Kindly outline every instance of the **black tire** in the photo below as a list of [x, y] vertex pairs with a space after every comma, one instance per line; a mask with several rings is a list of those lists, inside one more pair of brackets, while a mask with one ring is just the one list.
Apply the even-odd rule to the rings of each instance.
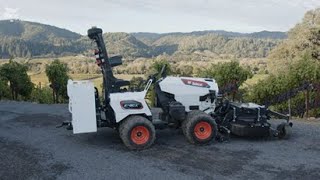
[[186, 128], [186, 124], [188, 121], [188, 119], [192, 119], [193, 116], [199, 114], [204, 113], [202, 111], [198, 110], [193, 110], [189, 112], [188, 111], [187, 118], [186, 119], [182, 121], [181, 126], [181, 130], [182, 128], [184, 135], [185, 133], [184, 129]]
[[126, 147], [127, 147], [132, 150], [141, 150], [149, 148], [154, 142], [156, 138], [156, 134], [154, 125], [147, 119], [145, 117], [141, 116], [131, 116], [122, 121], [119, 127], [119, 133], [122, 140]]
[[[187, 118], [182, 124], [182, 129], [184, 134], [188, 141], [192, 144], [202, 145], [210, 143], [210, 142], [216, 138], [217, 134], [217, 125], [214, 119], [209, 115], [201, 111], [190, 111]], [[201, 132], [198, 131], [201, 129]]]
[[291, 135], [292, 129], [291, 125], [287, 123], [283, 123], [277, 126], [277, 130], [279, 131], [278, 134], [278, 138], [281, 139], [289, 139]]

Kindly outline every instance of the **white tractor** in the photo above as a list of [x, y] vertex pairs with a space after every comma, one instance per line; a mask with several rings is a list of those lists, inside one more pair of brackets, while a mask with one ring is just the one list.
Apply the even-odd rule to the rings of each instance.
[[[226, 101], [222, 103], [218, 103], [218, 86], [214, 79], [185, 77], [170, 77], [165, 75], [165, 66], [160, 73], [161, 79], [154, 78], [160, 74], [150, 76], [143, 91], [135, 92], [124, 92], [122, 87], [128, 86], [129, 82], [115, 78], [112, 72], [112, 67], [122, 64], [121, 56], [108, 57], [101, 29], [94, 27], [88, 30], [88, 37], [97, 44], [97, 49], [95, 53], [97, 63], [101, 68], [103, 76], [103, 103], [100, 102], [98, 90], [93, 85], [91, 81], [68, 81], [69, 110], [72, 114], [72, 121], [63, 124], [68, 125], [68, 129], [73, 129], [74, 134], [83, 133], [96, 132], [98, 127], [109, 127], [118, 130], [123, 143], [130, 149], [135, 150], [140, 150], [150, 147], [154, 142], [156, 137], [156, 133], [155, 129], [159, 129], [168, 127], [181, 128], [187, 140], [193, 144], [206, 144], [218, 138], [218, 134], [224, 133], [229, 135], [233, 131], [239, 135], [247, 135], [247, 133], [241, 134], [243, 131], [255, 134], [253, 131], [264, 132], [270, 131], [270, 124], [266, 122], [272, 112], [268, 110], [263, 106], [252, 104], [242, 104], [237, 112], [237, 105]], [[288, 121], [272, 133], [277, 136], [287, 136], [292, 123]], [[154, 87], [155, 95], [155, 108], [150, 108], [145, 99], [150, 86]], [[252, 110], [249, 115], [242, 111], [244, 108]], [[243, 115], [242, 119], [238, 118]]]

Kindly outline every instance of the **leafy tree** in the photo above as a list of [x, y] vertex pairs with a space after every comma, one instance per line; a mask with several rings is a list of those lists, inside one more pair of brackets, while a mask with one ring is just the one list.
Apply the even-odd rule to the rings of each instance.
[[62, 63], [57, 59], [50, 63], [52, 64], [46, 66], [46, 70], [45, 71], [50, 83], [51, 83], [50, 86], [52, 88], [53, 92], [53, 99], [54, 103], [59, 103], [59, 96], [63, 97], [61, 98], [66, 98], [67, 96], [67, 82], [69, 78], [68, 73], [68, 68], [66, 64]]
[[307, 53], [314, 59], [320, 60], [320, 8], [314, 10], [308, 11], [305, 15], [301, 23], [299, 23], [293, 28], [289, 31], [288, 35], [288, 39], [284, 40], [280, 45], [273, 49], [269, 56], [269, 71], [274, 74], [277, 74], [284, 71], [287, 72], [289, 69], [290, 64], [298, 60]]
[[11, 94], [13, 100], [17, 100], [18, 99], [18, 95], [20, 95], [25, 99], [29, 97], [32, 91], [34, 85], [31, 81], [30, 77], [28, 76], [27, 71], [28, 69], [26, 65], [10, 60], [9, 63], [7, 63], [0, 67], [0, 76], [3, 80], [5, 84], [9, 83]]
[[[287, 40], [286, 40], [278, 46], [270, 53], [268, 66], [271, 73], [276, 75], [276, 77], [270, 77], [270, 79], [265, 82], [267, 87], [264, 88], [256, 87], [264, 84], [259, 82], [254, 89], [252, 95], [256, 98], [260, 99], [256, 93], [258, 90], [260, 95], [264, 96], [264, 98], [273, 98], [280, 95], [273, 96], [267, 93], [262, 93], [263, 89], [267, 92], [273, 91], [276, 95], [276, 89], [271, 87], [275, 86], [270, 84], [274, 83], [284, 87], [281, 89], [286, 89], [284, 93], [287, 94], [288, 98], [283, 98], [277, 103], [277, 107], [288, 99], [292, 100], [296, 99], [295, 103], [300, 103], [295, 108], [299, 107], [300, 111], [304, 112], [305, 116], [309, 117], [309, 109], [317, 107], [312, 106], [313, 98], [315, 94], [319, 93], [319, 91], [314, 90], [310, 87], [307, 87], [311, 84], [317, 84], [320, 80], [319, 66], [320, 60], [320, 8], [313, 10], [306, 13], [301, 23], [299, 23], [289, 31]], [[296, 89], [303, 86], [307, 86], [298, 92], [300, 93], [291, 94], [292, 89]], [[282, 82], [278, 82], [278, 79], [286, 79]], [[293, 109], [293, 111], [297, 111], [297, 109]], [[283, 93], [282, 91], [277, 93]], [[266, 89], [271, 89], [267, 91]]]
[[288, 100], [290, 100], [290, 111], [292, 115], [303, 116], [309, 117], [309, 109], [316, 109], [320, 107], [317, 105], [315, 99], [319, 93], [320, 89], [317, 85], [320, 84], [320, 62], [312, 57], [308, 52], [304, 55], [290, 65], [287, 72], [269, 76], [266, 80], [260, 81], [253, 87], [249, 93], [249, 100], [262, 104], [269, 105], [273, 105], [277, 110], [288, 113]]
[[129, 88], [134, 90], [139, 91], [144, 89], [145, 82], [143, 78], [141, 77], [133, 77], [130, 81], [130, 86]]
[[8, 85], [6, 81], [0, 78], [0, 100], [3, 98], [9, 98], [10, 91]]
[[267, 79], [261, 80], [255, 85], [251, 88], [249, 100], [257, 103], [267, 105], [276, 104], [280, 102], [284, 101], [289, 94], [285, 94], [291, 89], [289, 86], [289, 82], [287, 76], [281, 75], [283, 76], [280, 76], [270, 75]]
[[305, 115], [308, 119], [309, 116], [310, 104], [312, 93], [312, 88], [309, 86], [312, 84], [318, 84], [320, 81], [320, 69], [319, 71], [320, 66], [320, 62], [315, 58], [313, 56], [311, 53], [306, 53], [305, 55], [301, 57], [301, 59], [294, 63], [290, 66], [289, 76], [290, 78], [289, 83], [290, 81], [291, 86], [296, 87], [302, 86], [303, 84], [309, 85], [304, 89], [304, 93]]
[[159, 74], [161, 71], [163, 66], [166, 65], [166, 67], [165, 71], [166, 75], [170, 75], [173, 74], [172, 69], [170, 63], [166, 60], [156, 60], [151, 66], [151, 70], [150, 68], [149, 74], [154, 74], [158, 73], [158, 77], [158, 78], [162, 75], [160, 74]]
[[41, 87], [38, 87], [34, 88], [32, 92], [29, 100], [33, 102], [37, 102], [41, 104], [52, 104], [53, 102], [52, 95], [52, 91], [49, 87], [39, 88]]
[[177, 68], [178, 72], [177, 73], [182, 76], [192, 76], [193, 72], [193, 66], [189, 65], [181, 65]]
[[237, 94], [242, 83], [246, 81], [247, 79], [252, 77], [252, 74], [250, 70], [245, 68], [241, 67], [238, 61], [230, 61], [232, 62], [224, 63], [214, 64], [210, 67], [202, 72], [200, 76], [205, 77], [214, 78], [217, 82], [219, 86], [219, 90], [221, 94], [231, 95], [231, 96], [234, 101]]

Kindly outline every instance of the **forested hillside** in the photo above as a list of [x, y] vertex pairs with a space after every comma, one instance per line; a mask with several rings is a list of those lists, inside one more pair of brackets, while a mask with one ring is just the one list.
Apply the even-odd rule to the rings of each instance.
[[208, 30], [206, 31], [195, 31], [187, 33], [176, 32], [172, 33], [161, 33], [163, 34], [158, 33], [140, 32], [134, 33], [130, 33], [133, 35], [138, 39], [147, 44], [151, 44], [161, 38], [168, 36], [191, 36], [189, 35], [199, 36], [211, 34], [213, 34], [226, 37], [239, 37], [250, 38], [271, 39], [286, 39], [288, 35], [284, 32], [274, 31], [265, 31], [250, 33], [244, 33], [232, 32], [221, 30]]
[[0, 21], [0, 36], [4, 37], [17, 38], [27, 41], [45, 42], [50, 43], [51, 43], [58, 46], [68, 44], [70, 41], [75, 40], [81, 38], [81, 35], [70, 31], [68, 30], [48, 25], [32, 22], [16, 20], [2, 20], [4, 21]]
[[[105, 33], [104, 35], [108, 48], [110, 54], [120, 54], [126, 57], [148, 57], [157, 56], [162, 54], [175, 55], [191, 55], [196, 52], [197, 54], [201, 53], [212, 54], [216, 57], [221, 58], [255, 58], [266, 57], [269, 53], [282, 39], [286, 38], [286, 33], [278, 32], [270, 32], [266, 31], [248, 34], [223, 31], [199, 31], [188, 33], [168, 33], [164, 34], [148, 33]], [[91, 43], [87, 37], [67, 30], [52, 26], [38, 23], [16, 20], [4, 20], [0, 22], [0, 58], [19, 57], [56, 57], [68, 55], [85, 54], [93, 48]]]
[[230, 58], [255, 58], [264, 57], [282, 40], [272, 39], [259, 39], [253, 38], [233, 37], [226, 37], [218, 35], [212, 34], [208, 34], [199, 36], [194, 35], [180, 36], [171, 35], [163, 37], [159, 39], [152, 43], [152, 45], [154, 48], [154, 54], [160, 54], [164, 52], [171, 55], [175, 53], [190, 54], [196, 51], [208, 51], [215, 54], [221, 58], [225, 57]]
[[[117, 33], [105, 33], [103, 34], [104, 40], [106, 44], [108, 53], [111, 54], [119, 54], [125, 57], [150, 57], [152, 53], [151, 52], [151, 48], [142, 42], [138, 40], [133, 36], [127, 33], [119, 32]], [[83, 51], [79, 51], [78, 53], [82, 53], [90, 51], [90, 57], [92, 54], [92, 49], [95, 48], [91, 41], [85, 36], [84, 35], [81, 39], [76, 42], [78, 46], [83, 48]]]
[[48, 56], [54, 56], [58, 55], [61, 56], [66, 55], [72, 53], [77, 53], [81, 52], [85, 50], [85, 48], [77, 42], [82, 36], [78, 34], [65, 29], [58, 28], [53, 26], [38, 23], [16, 20], [4, 20], [0, 22], [0, 58], [7, 58], [11, 56], [16, 57]]

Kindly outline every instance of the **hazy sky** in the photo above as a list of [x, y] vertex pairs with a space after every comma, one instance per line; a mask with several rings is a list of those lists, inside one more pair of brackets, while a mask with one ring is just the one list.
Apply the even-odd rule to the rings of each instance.
[[301, 20], [306, 11], [320, 6], [320, 0], [159, 0], [155, 1], [147, 0], [75, 0], [0, 0], [0, 19], [7, 19], [18, 18], [24, 20], [34, 21], [61, 27], [83, 34], [92, 26], [102, 27], [105, 32], [178, 32], [187, 32], [199, 30], [223, 30], [243, 32], [249, 32], [265, 30], [286, 31], [292, 27]]

